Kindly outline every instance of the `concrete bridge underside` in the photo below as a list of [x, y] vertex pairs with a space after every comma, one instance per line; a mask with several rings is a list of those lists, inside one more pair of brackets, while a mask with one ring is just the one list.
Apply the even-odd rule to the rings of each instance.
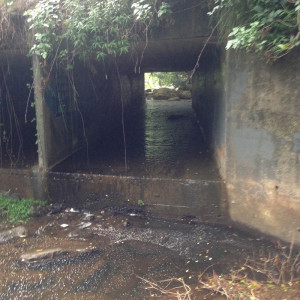
[[[300, 244], [299, 222], [300, 218], [300, 125], [299, 54], [297, 50], [275, 63], [268, 65], [256, 55], [237, 52], [224, 53], [215, 36], [207, 44], [192, 82], [192, 105], [197, 115], [198, 123], [205, 135], [207, 149], [210, 149], [218, 170], [218, 175], [214, 179], [166, 178], [148, 178], [97, 174], [54, 172], [56, 166], [87, 145], [105, 138], [119, 125], [122, 113], [120, 97], [122, 92], [125, 119], [130, 120], [144, 107], [144, 72], [159, 71], [186, 71], [192, 69], [210, 33], [210, 29], [205, 10], [200, 7], [180, 14], [173, 27], [154, 33], [140, 61], [130, 55], [121, 59], [119, 65], [121, 76], [120, 81], [114, 68], [107, 68], [104, 72], [101, 64], [86, 65], [78, 63], [74, 73], [74, 81], [78, 95], [78, 106], [74, 107], [74, 91], [63, 71], [55, 66], [45, 92], [42, 88], [43, 80], [38, 59], [33, 60], [34, 91], [28, 93], [27, 83], [31, 81], [31, 61], [21, 52], [2, 52], [0, 57], [1, 71], [1, 124], [9, 124], [11, 114], [19, 121], [12, 124], [9, 136], [0, 126], [2, 143], [0, 181], [0, 189], [15, 192], [24, 197], [47, 198], [52, 201], [64, 201], [82, 206], [86, 205], [102, 207], [128, 205], [128, 199], [135, 204], [141, 199], [146, 205], [142, 209], [167, 216], [195, 216], [202, 220], [215, 221], [218, 216], [228, 216], [231, 221], [289, 241], [293, 238]], [[4, 149], [6, 139], [11, 140], [11, 152]], [[36, 135], [34, 118], [36, 118], [38, 145], [37, 154], [35, 140]], [[11, 163], [17, 163], [17, 168], [10, 168]], [[28, 106], [30, 102], [35, 102], [35, 108]]]

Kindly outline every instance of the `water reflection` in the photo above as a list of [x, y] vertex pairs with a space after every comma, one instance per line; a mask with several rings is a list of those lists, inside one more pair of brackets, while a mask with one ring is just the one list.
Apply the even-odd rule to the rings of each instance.
[[215, 165], [208, 151], [198, 126], [195, 114], [192, 108], [191, 100], [171, 101], [162, 100], [164, 101], [147, 100], [145, 110], [128, 119], [125, 125], [126, 137], [126, 149], [128, 170], [125, 173], [124, 164], [125, 154], [123, 136], [121, 127], [115, 128], [109, 136], [90, 146], [89, 151], [89, 163], [87, 163], [86, 156], [84, 150], [74, 155], [54, 170], [59, 172], [94, 173], [109, 175], [128, 175], [142, 177], [180, 178], [195, 179], [215, 179], [218, 177]]

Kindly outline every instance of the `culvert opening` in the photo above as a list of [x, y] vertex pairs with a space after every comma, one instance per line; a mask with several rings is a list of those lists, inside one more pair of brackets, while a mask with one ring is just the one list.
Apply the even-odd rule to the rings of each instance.
[[[192, 105], [192, 86], [189, 80], [189, 72], [145, 73], [145, 89], [146, 99], [144, 107], [136, 113], [125, 120], [126, 156], [127, 172], [124, 166], [125, 155], [124, 150], [124, 137], [121, 125], [110, 129], [109, 134], [102, 138], [94, 137], [94, 143], [89, 143], [88, 161], [86, 155], [86, 148], [78, 152], [53, 169], [54, 172], [86, 173], [107, 175], [161, 178], [175, 178], [209, 180], [214, 180], [219, 177], [204, 133]], [[171, 94], [167, 96], [162, 95], [160, 88]]]
[[9, 54], [2, 52], [0, 54], [0, 168], [10, 168], [29, 169], [38, 162], [37, 143], [35, 112], [33, 94], [33, 90], [31, 85], [32, 79], [31, 60], [23, 55], [15, 53]]

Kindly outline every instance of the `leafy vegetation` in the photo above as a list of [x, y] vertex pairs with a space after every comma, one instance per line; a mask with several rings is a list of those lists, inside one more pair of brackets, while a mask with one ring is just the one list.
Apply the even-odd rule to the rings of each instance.
[[138, 205], [140, 206], [144, 206], [145, 204], [142, 200], [138, 200]]
[[221, 21], [219, 28], [221, 28], [221, 34], [227, 41], [226, 49], [246, 49], [264, 53], [267, 59], [277, 59], [287, 54], [295, 47], [300, 45], [300, 0], [248, 0], [244, 1], [236, 0], [214, 0], [212, 10], [209, 14]]
[[82, 0], [40, 0], [33, 9], [28, 10], [25, 14], [28, 19], [29, 27], [34, 33], [34, 42], [31, 50], [31, 54], [36, 54], [45, 59], [49, 57], [57, 56], [62, 59], [71, 58], [71, 61], [77, 56], [83, 59], [92, 58], [102, 61], [107, 57], [111, 57], [115, 58], [129, 51], [130, 47], [140, 40], [142, 35], [147, 38], [150, 26], [156, 26], [166, 18], [170, 11], [170, 5], [166, 2], [146, 0], [108, 0], [104, 1], [92, 0], [80, 1]]
[[169, 87], [178, 88], [186, 85], [189, 81], [189, 76], [190, 76], [189, 72], [156, 72], [152, 73], [146, 73], [145, 76], [145, 87], [146, 89], [150, 89], [162, 87]]
[[44, 202], [32, 199], [14, 199], [4, 195], [0, 195], [0, 216], [12, 223], [15, 223], [28, 220], [30, 217], [33, 211], [36, 206], [43, 206], [47, 203]]
[[[35, 6], [25, 12], [30, 29], [34, 32], [33, 44], [30, 53], [39, 55], [44, 59], [56, 57], [66, 62], [67, 68], [72, 68], [72, 64], [76, 56], [86, 59], [91, 58], [102, 61], [108, 57], [118, 57], [127, 52], [142, 40], [147, 42], [152, 28], [165, 24], [172, 23], [172, 10], [180, 8], [180, 0], [170, 0], [107, 0], [103, 1], [93, 0], [39, 0]], [[288, 53], [295, 47], [300, 45], [300, 0], [207, 0], [211, 7], [210, 15], [217, 20], [220, 35], [227, 41], [226, 49], [244, 49], [262, 52], [269, 59], [276, 59]], [[8, 12], [14, 4], [14, 0], [0, 0], [0, 27], [3, 41], [6, 35], [8, 40], [13, 33], [7, 34], [12, 26]]]

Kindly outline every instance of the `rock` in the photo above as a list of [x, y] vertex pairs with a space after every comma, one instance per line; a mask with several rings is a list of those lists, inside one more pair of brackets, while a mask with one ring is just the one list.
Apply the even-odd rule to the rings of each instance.
[[190, 90], [178, 90], [177, 92], [178, 96], [182, 99], [190, 99], [192, 98], [192, 94]]
[[27, 236], [27, 232], [26, 228], [22, 226], [18, 226], [18, 227], [8, 230], [4, 231], [0, 233], [0, 244], [5, 243], [11, 241], [16, 238], [23, 237]]
[[173, 97], [177, 97], [177, 92], [175, 90], [168, 88], [161, 88], [153, 90], [153, 95], [152, 95], [154, 99], [159, 100], [166, 100]]
[[81, 230], [77, 230], [70, 232], [68, 235], [68, 237], [72, 239], [72, 238], [76, 238], [79, 237], [81, 232], [79, 231]]
[[54, 203], [49, 206], [50, 212], [46, 215], [50, 216], [48, 215], [54, 215], [60, 213], [63, 209], [64, 202], [62, 203]]
[[44, 206], [38, 205], [39, 206], [35, 206], [32, 211], [30, 215], [33, 217], [42, 217], [48, 214], [49, 213], [49, 209], [48, 206]]
[[130, 225], [128, 221], [124, 221], [123, 224], [124, 227], [128, 227]]
[[51, 249], [43, 250], [39, 252], [36, 251], [27, 253], [21, 255], [20, 259], [24, 262], [28, 262], [44, 260], [60, 256], [68, 253], [68, 251], [63, 250], [60, 248], [53, 248], [55, 249]]
[[145, 91], [145, 95], [148, 96], [148, 95], [152, 95], [152, 90], [150, 89], [146, 89]]
[[179, 88], [179, 90], [184, 90], [182, 91], [186, 90], [190, 90], [191, 92], [192, 88], [192, 84], [188, 83], [184, 84], [182, 84]]
[[87, 223], [82, 222], [78, 225], [79, 227], [79, 229], [83, 229], [91, 226], [93, 224], [90, 222], [85, 222]]
[[180, 98], [176, 96], [177, 97], [172, 97], [167, 100], [169, 101], [179, 101], [180, 99]]
[[82, 218], [83, 221], [91, 221], [95, 219], [95, 215], [92, 214], [88, 212], [84, 212], [84, 216]]

